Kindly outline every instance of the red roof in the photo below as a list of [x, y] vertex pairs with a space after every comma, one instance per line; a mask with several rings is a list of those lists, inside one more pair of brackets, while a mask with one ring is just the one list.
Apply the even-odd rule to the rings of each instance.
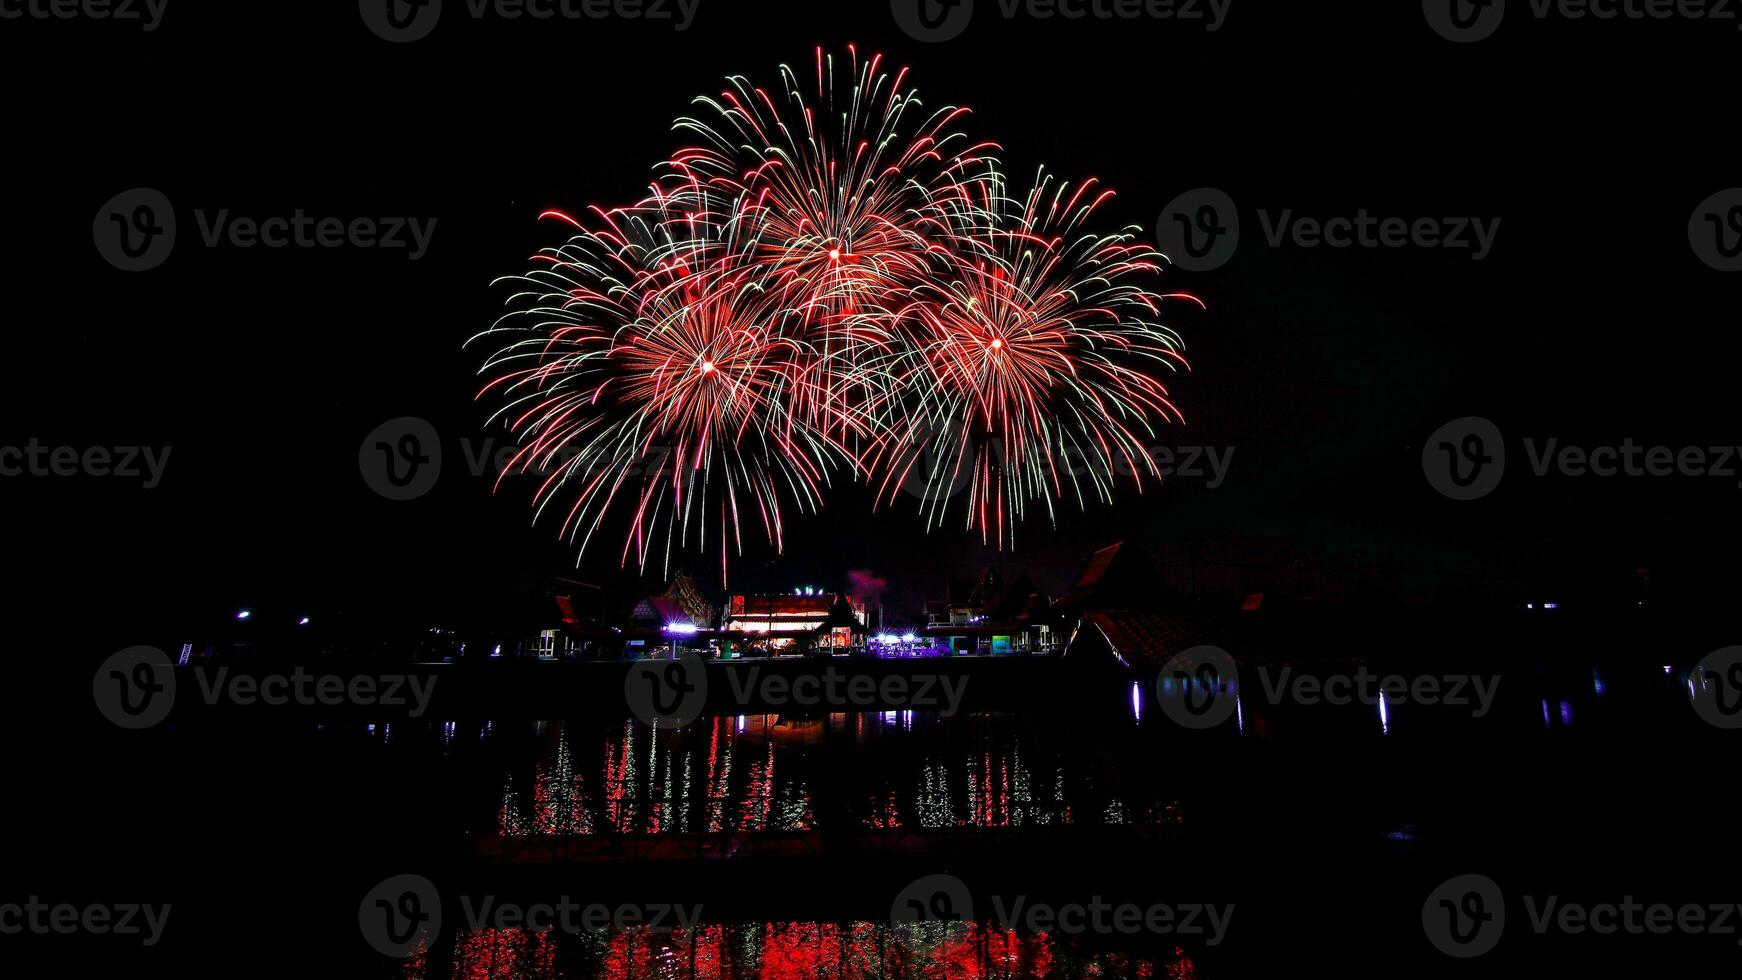
[[825, 618], [829, 615], [833, 602], [833, 596], [746, 595], [733, 595], [730, 600], [730, 614], [733, 618], [790, 617], [806, 617]]
[[1091, 612], [1085, 616], [1082, 628], [1096, 630], [1114, 656], [1130, 667], [1154, 667], [1165, 663], [1175, 655], [1195, 646], [1230, 642], [1227, 624], [1214, 616], [1121, 611]]
[[1087, 563], [1070, 589], [1055, 605], [1064, 608], [1074, 608], [1082, 606], [1092, 597], [1101, 584], [1114, 560], [1125, 545], [1121, 542], [1096, 551]]

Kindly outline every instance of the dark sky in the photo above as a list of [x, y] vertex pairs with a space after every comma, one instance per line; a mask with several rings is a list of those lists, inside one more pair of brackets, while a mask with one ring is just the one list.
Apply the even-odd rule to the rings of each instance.
[[[1742, 444], [1732, 378], [1739, 278], [1704, 266], [1688, 246], [1689, 215], [1708, 194], [1742, 183], [1729, 147], [1739, 35], [1734, 24], [1536, 21], [1520, 3], [1493, 39], [1455, 46], [1429, 30], [1418, 5], [1235, 4], [1218, 32], [1168, 21], [1006, 21], [988, 0], [959, 40], [922, 45], [896, 26], [888, 2], [702, 3], [690, 31], [639, 21], [474, 21], [452, 0], [426, 40], [391, 46], [365, 30], [353, 3], [170, 6], [159, 29], [42, 20], [0, 21], [11, 195], [5, 222], [7, 355], [0, 444], [173, 446], [161, 487], [116, 479], [4, 478], [9, 534], [52, 593], [100, 595], [105, 621], [170, 623], [245, 604], [394, 609], [418, 619], [541, 593], [558, 573], [609, 580], [616, 566], [604, 549], [576, 573], [552, 526], [532, 527], [524, 496], [467, 475], [461, 439], [485, 439], [467, 337], [492, 321], [503, 294], [489, 285], [560, 234], [538, 211], [630, 202], [676, 139], [669, 121], [731, 72], [774, 83], [778, 63], [809, 64], [815, 45], [886, 52], [931, 103], [972, 106], [971, 134], [1003, 144], [1009, 170], [1099, 176], [1119, 192], [1105, 219], [1150, 227], [1176, 194], [1211, 185], [1238, 201], [1246, 238], [1227, 266], [1167, 278], [1209, 305], [1173, 315], [1194, 367], [1173, 386], [1188, 423], [1163, 442], [1235, 451], [1223, 486], [1187, 479], [1109, 507], [1028, 523], [1008, 561], [1057, 588], [1095, 546], [1130, 537], [1160, 554], [1173, 582], [1188, 552], [1221, 569], [1213, 584], [1239, 589], [1270, 580], [1296, 591], [1578, 588], [1648, 567], [1691, 581], [1729, 575], [1738, 532], [1736, 479], [1534, 479], [1520, 457], [1491, 498], [1461, 504], [1432, 491], [1419, 463], [1426, 436], [1460, 415], [1492, 418], [1521, 458], [1521, 438], [1679, 446]], [[864, 494], [846, 487], [819, 517], [791, 519], [786, 556], [750, 555], [734, 570], [740, 586], [842, 585], [850, 568], [890, 578], [894, 607], [912, 607], [993, 556], [975, 537], [953, 528], [926, 535], [911, 508], [868, 516]], [[203, 248], [195, 211], [284, 216], [299, 208], [312, 215], [436, 217], [429, 255], [412, 263], [401, 250]], [[1447, 249], [1269, 248], [1258, 214], [1501, 218], [1491, 256]], [[162, 268], [132, 275], [109, 267], [93, 248], [92, 217], [112, 195], [136, 186], [161, 189], [178, 209], [179, 245]], [[412, 503], [383, 500], [360, 479], [357, 448], [373, 427], [398, 415], [426, 418], [441, 432], [447, 467], [436, 489]]]

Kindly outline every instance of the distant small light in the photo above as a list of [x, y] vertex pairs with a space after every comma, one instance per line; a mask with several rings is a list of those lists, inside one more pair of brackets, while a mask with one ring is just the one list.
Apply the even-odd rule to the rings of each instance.
[[668, 633], [672, 634], [689, 635], [698, 633], [700, 628], [697, 625], [685, 623], [670, 623], [665, 625], [664, 630]]
[[996, 351], [1003, 349], [1004, 343], [1001, 338], [994, 338], [991, 343], [991, 347]]
[[842, 254], [841, 250], [837, 247], [830, 250], [828, 254], [831, 260], [836, 261], [840, 261]]
[[245, 621], [251, 618], [251, 611], [246, 609], [238, 611], [235, 618], [239, 621]]
[[909, 633], [901, 636], [901, 641], [905, 643], [912, 643], [917, 642], [918, 638], [915, 634]]
[[492, 657], [501, 657], [501, 644], [495, 645], [493, 650]]
[[1532, 610], [1536, 607], [1534, 603], [1527, 603], [1525, 608]]
[[1559, 608], [1558, 602], [1543, 603], [1543, 608], [1546, 610], [1555, 610]]
[[878, 634], [875, 639], [878, 643], [887, 645], [899, 642], [899, 638], [892, 634]]
[[1673, 665], [1664, 665], [1663, 670], [1666, 675], [1673, 672]]
[[305, 626], [309, 625], [311, 621], [310, 617], [304, 616], [299, 619], [298, 624], [300, 626]]
[[702, 366], [701, 370], [704, 375], [711, 374], [715, 372], [717, 368], [714, 362], [710, 361], [705, 361]]

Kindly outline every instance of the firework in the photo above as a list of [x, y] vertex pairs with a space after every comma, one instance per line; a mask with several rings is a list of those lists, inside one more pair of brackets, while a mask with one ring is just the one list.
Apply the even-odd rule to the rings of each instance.
[[896, 319], [904, 340], [878, 368], [886, 378], [887, 431], [876, 453], [880, 495], [893, 501], [902, 489], [916, 490], [934, 524], [963, 492], [965, 524], [1004, 547], [1031, 503], [1039, 502], [1054, 519], [1056, 499], [1112, 501], [1116, 474], [1131, 475], [1141, 491], [1143, 477], [1160, 478], [1149, 449], [1159, 423], [1181, 418], [1158, 374], [1183, 366], [1180, 337], [1159, 322], [1161, 302], [1186, 296], [1151, 291], [1164, 257], [1136, 239], [1136, 228], [1104, 236], [1088, 229], [1089, 220], [1112, 195], [1092, 180], [1074, 186], [1040, 173], [1027, 193], [1011, 199], [1003, 176], [994, 170], [978, 186], [985, 198], [953, 202], [947, 210], [959, 247], [947, 272], [920, 285]]
[[645, 199], [630, 207], [551, 216], [572, 227], [568, 243], [539, 252], [532, 270], [515, 278], [508, 312], [480, 338], [496, 343], [481, 396], [500, 403], [494, 417], [522, 440], [508, 473], [539, 473], [535, 507], [561, 514], [561, 532], [583, 554], [612, 513], [629, 525], [619, 559], [639, 564], [717, 545], [723, 567], [751, 528], [781, 548], [784, 510], [815, 511], [836, 473], [872, 482], [881, 501], [915, 489], [932, 525], [960, 505], [966, 524], [1003, 547], [1037, 501], [1052, 518], [1057, 500], [1112, 500], [1117, 473], [1159, 477], [1146, 447], [1159, 424], [1180, 419], [1159, 376], [1183, 365], [1180, 338], [1158, 321], [1165, 295], [1151, 290], [1164, 259], [1129, 230], [1103, 236], [1088, 226], [1110, 194], [1093, 181], [1072, 185], [1040, 173], [1027, 192], [1013, 198], [988, 145], [958, 133], [967, 109], [926, 107], [881, 57], [836, 59], [818, 50], [813, 84], [785, 67], [773, 92], [738, 77], [675, 128], [695, 140], [663, 163]]
[[755, 229], [740, 259], [765, 287], [763, 315], [811, 340], [818, 356], [812, 365], [815, 382], [804, 389], [820, 398], [794, 407], [814, 422], [841, 431], [855, 427], [850, 413], [871, 392], [860, 361], [887, 352], [893, 340], [893, 302], [933, 274], [950, 228], [939, 212], [969, 194], [964, 185], [992, 145], [976, 144], [955, 129], [969, 111], [952, 105], [928, 111], [916, 93], [905, 86], [907, 69], [887, 70], [880, 54], [864, 60], [850, 47], [844, 64], [818, 48], [812, 83], [802, 82], [796, 70], [783, 66], [775, 93], [735, 76], [719, 97], [697, 99], [698, 114], [678, 120], [677, 129], [699, 141], [674, 156], [670, 169], [730, 199], [733, 217]]
[[[534, 503], [540, 516], [555, 502], [568, 499], [560, 530], [583, 553], [615, 504], [627, 509], [630, 526], [620, 558], [644, 566], [657, 554], [668, 563], [675, 550], [707, 547], [710, 531], [716, 527], [723, 564], [751, 521], [778, 547], [783, 542], [782, 499], [815, 510], [829, 470], [847, 454], [789, 412], [814, 360], [801, 338], [786, 336], [754, 314], [760, 292], [750, 271], [735, 265], [734, 223], [715, 220], [705, 211], [677, 209], [672, 198], [657, 193], [638, 207], [594, 214], [592, 224], [554, 213], [578, 232], [564, 246], [543, 252], [510, 302], [515, 308], [484, 335], [506, 341], [483, 369], [494, 377], [481, 394], [504, 399], [497, 415], [523, 442], [504, 474], [540, 474]], [[704, 197], [694, 192], [679, 197], [688, 208]]]

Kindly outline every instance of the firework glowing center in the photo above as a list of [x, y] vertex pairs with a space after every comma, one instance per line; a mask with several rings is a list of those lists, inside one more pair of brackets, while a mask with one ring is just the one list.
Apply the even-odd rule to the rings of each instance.
[[1120, 473], [1138, 490], [1161, 476], [1148, 449], [1160, 425], [1182, 421], [1160, 378], [1185, 366], [1180, 337], [1158, 321], [1164, 303], [1194, 298], [1151, 288], [1166, 261], [1130, 227], [1103, 234], [1089, 225], [1113, 194], [1092, 180], [1071, 184], [1041, 171], [1014, 191], [990, 143], [974, 143], [957, 130], [968, 110], [950, 105], [928, 112], [899, 71], [849, 48], [844, 60], [817, 50], [813, 81], [784, 66], [777, 90], [736, 77], [674, 127], [692, 141], [661, 165], [646, 197], [631, 206], [544, 215], [571, 226], [567, 243], [539, 251], [529, 272], [511, 278], [507, 313], [473, 341], [493, 344], [480, 397], [497, 403], [494, 418], [521, 440], [510, 473], [540, 473], [534, 509], [557, 515], [580, 560], [603, 525], [627, 526], [619, 560], [647, 565], [689, 551], [717, 548], [723, 568], [751, 532], [783, 545], [783, 513], [818, 511], [833, 480], [861, 481], [874, 488], [880, 506], [917, 496], [929, 529], [955, 515], [984, 539], [1008, 548], [1032, 507], [1056, 522], [1059, 502], [1112, 502]]

